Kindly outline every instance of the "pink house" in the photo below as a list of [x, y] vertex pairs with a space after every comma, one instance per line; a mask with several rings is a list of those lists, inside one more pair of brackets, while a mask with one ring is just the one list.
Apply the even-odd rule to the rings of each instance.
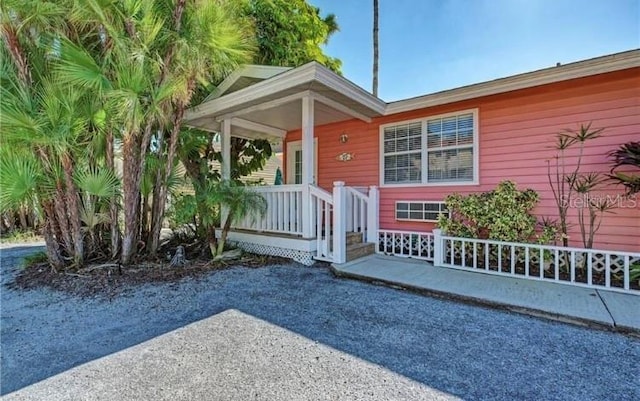
[[[228, 152], [230, 136], [269, 138], [283, 144], [285, 185], [255, 188], [268, 200], [269, 210], [264, 218], [237, 222], [231, 238], [251, 251], [288, 256], [308, 264], [316, 259], [339, 263], [372, 251], [403, 254], [389, 246], [408, 249], [407, 255], [433, 260], [433, 226], [446, 195], [455, 192], [465, 194], [492, 190], [501, 180], [512, 179], [521, 188], [533, 188], [542, 198], [534, 213], [540, 216], [558, 217], [547, 177], [547, 162], [556, 153], [552, 148], [556, 133], [590, 123], [595, 128], [604, 128], [603, 135], [586, 146], [583, 170], [609, 172], [607, 153], [625, 142], [640, 140], [640, 50], [633, 50], [394, 102], [387, 103], [315, 62], [295, 68], [248, 66], [229, 76], [205, 102], [191, 110], [186, 117], [189, 125], [222, 134], [223, 153]], [[640, 249], [640, 200], [620, 198], [620, 206], [604, 217], [594, 248], [623, 252], [622, 264], [633, 264]], [[602, 191], [613, 199], [624, 192], [622, 187], [611, 185]], [[580, 247], [579, 234], [574, 224], [570, 236], [570, 246]], [[229, 163], [223, 163], [223, 175], [228, 176]], [[575, 224], [576, 214], [572, 207], [569, 219]]]

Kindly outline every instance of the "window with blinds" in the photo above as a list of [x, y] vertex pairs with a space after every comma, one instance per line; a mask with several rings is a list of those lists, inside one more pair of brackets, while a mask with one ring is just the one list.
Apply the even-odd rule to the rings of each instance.
[[418, 123], [407, 124], [390, 127], [384, 129], [384, 179], [385, 183], [414, 183], [421, 182], [422, 172], [422, 125], [419, 121]]
[[475, 151], [474, 134], [476, 129], [475, 112], [465, 112], [455, 115], [450, 115], [439, 117], [434, 117], [411, 123], [385, 127], [383, 131], [383, 184], [473, 182], [475, 177]]

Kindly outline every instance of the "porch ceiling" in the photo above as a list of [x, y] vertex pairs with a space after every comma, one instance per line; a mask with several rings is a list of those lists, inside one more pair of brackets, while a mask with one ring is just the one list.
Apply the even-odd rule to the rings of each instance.
[[[344, 78], [333, 73], [320, 64], [313, 62], [285, 72], [247, 87], [208, 101], [188, 111], [184, 119], [187, 125], [209, 131], [220, 131], [220, 121], [232, 118], [232, 135], [249, 137], [270, 136], [278, 136], [278, 130], [287, 131], [302, 128], [302, 112], [301, 99], [306, 96], [314, 97], [314, 125], [322, 125], [354, 118], [365, 120], [381, 115], [384, 111], [385, 103]], [[241, 127], [233, 122], [239, 120], [249, 123]]]

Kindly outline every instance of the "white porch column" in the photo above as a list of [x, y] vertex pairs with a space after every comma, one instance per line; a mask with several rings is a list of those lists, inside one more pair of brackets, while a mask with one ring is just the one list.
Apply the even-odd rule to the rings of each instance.
[[347, 212], [346, 208], [345, 183], [341, 181], [334, 182], [333, 195], [333, 263], [346, 263], [346, 229], [347, 223], [346, 218]]
[[314, 235], [313, 225], [315, 221], [315, 217], [313, 214], [313, 207], [309, 191], [309, 185], [314, 183], [314, 167], [315, 163], [314, 156], [314, 100], [310, 96], [302, 97], [302, 179], [303, 191], [302, 214], [303, 219], [302, 224], [303, 238], [312, 238]]
[[[231, 119], [224, 119], [221, 125], [221, 133], [220, 137], [222, 157], [221, 172], [221, 181], [229, 181], [231, 176], [231, 162], [230, 158], [231, 146]], [[222, 206], [220, 210], [221, 225], [224, 225], [228, 215], [228, 210], [226, 207]]]
[[231, 176], [231, 162], [230, 158], [231, 142], [231, 119], [226, 119], [222, 121], [221, 144], [222, 160], [221, 173], [221, 177], [223, 181], [229, 180]]
[[377, 186], [370, 186], [368, 198], [367, 223], [366, 242], [378, 244], [379, 211], [379, 191]]

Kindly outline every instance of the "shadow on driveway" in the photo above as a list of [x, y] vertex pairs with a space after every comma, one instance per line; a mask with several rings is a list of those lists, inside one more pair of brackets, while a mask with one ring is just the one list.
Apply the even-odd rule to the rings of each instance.
[[[514, 314], [436, 299], [348, 280], [335, 279], [326, 269], [278, 266], [258, 269], [239, 268], [218, 272], [199, 280], [187, 280], [174, 284], [150, 285], [137, 288], [112, 301], [101, 299], [85, 300], [49, 291], [18, 292], [2, 288], [1, 301], [2, 393], [6, 394], [86, 362], [121, 350], [228, 309], [236, 309], [341, 351], [376, 364], [435, 389], [465, 399], [598, 399], [619, 400], [640, 399], [640, 386], [636, 379], [640, 374], [640, 341], [617, 334], [576, 327]], [[15, 260], [14, 248], [2, 251], [2, 280], [5, 284], [13, 273], [6, 261]]]

